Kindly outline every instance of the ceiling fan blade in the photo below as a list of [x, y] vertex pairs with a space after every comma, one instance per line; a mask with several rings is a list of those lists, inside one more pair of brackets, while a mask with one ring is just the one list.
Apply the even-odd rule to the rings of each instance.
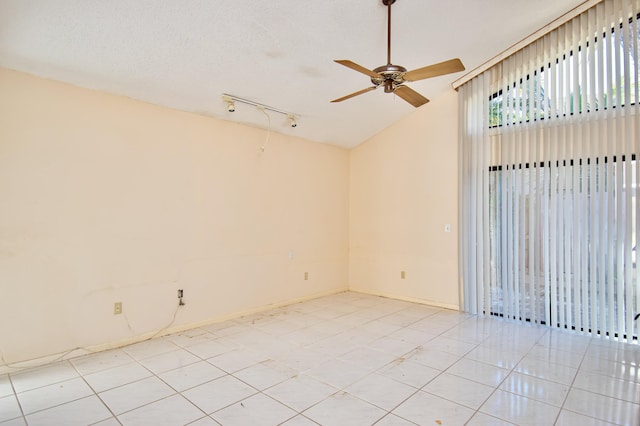
[[378, 86], [373, 86], [350, 94], [333, 100], [332, 99], [331, 103], [340, 102], [365, 93], [376, 89], [377, 87]]
[[429, 102], [429, 99], [428, 99], [412, 89], [407, 86], [401, 85], [394, 90], [394, 93], [415, 107], [419, 107]]
[[379, 74], [362, 66], [355, 63], [349, 60], [335, 60], [335, 62], [347, 67], [364, 74], [369, 76], [373, 78], [379, 78], [380, 76]]
[[454, 59], [406, 72], [403, 77], [405, 81], [415, 81], [439, 76], [466, 70], [460, 59]]

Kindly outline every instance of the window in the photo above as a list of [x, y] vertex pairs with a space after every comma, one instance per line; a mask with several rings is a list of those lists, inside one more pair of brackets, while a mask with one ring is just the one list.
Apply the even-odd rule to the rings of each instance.
[[[523, 78], [491, 94], [489, 101], [488, 127], [499, 127], [505, 124], [512, 125], [576, 114], [592, 112], [636, 103], [639, 96], [640, 67], [636, 66], [637, 56], [637, 46], [640, 41], [640, 31], [637, 24], [640, 14], [630, 19], [628, 26], [614, 26], [599, 37], [595, 37], [581, 44], [575, 49], [548, 63], [544, 66], [529, 73]], [[610, 66], [604, 66], [603, 62], [607, 57], [620, 55], [620, 62], [609, 62]], [[557, 82], [558, 87], [551, 87], [551, 82]], [[630, 32], [625, 37], [624, 30]], [[606, 86], [609, 90], [601, 90]], [[628, 74], [635, 71], [635, 75]]]

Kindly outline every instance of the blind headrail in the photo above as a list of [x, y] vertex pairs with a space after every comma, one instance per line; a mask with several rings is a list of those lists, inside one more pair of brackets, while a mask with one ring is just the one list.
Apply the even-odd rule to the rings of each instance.
[[452, 87], [456, 90], [464, 84], [508, 57], [552, 31], [594, 6], [605, 0], [587, 0], [582, 3], [571, 10], [510, 47], [467, 73], [453, 82]]

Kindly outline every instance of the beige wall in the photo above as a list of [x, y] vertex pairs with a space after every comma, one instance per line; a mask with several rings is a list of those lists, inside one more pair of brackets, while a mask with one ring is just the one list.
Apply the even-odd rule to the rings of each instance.
[[[406, 299], [423, 301], [456, 309], [459, 305], [458, 276], [457, 211], [458, 204], [457, 93], [452, 90], [417, 110], [412, 114], [351, 151], [350, 186], [350, 289]], [[451, 233], [444, 233], [445, 224], [451, 224]], [[401, 280], [401, 271], [406, 271], [406, 278]]]
[[[260, 152], [266, 131], [219, 120], [185, 113], [0, 69], [0, 349], [7, 363], [63, 352], [76, 347], [112, 344], [159, 330], [170, 322], [177, 302], [176, 289], [184, 288], [186, 306], [179, 309], [174, 326], [193, 324], [256, 308], [347, 288], [348, 280], [349, 151], [274, 133], [264, 154]], [[114, 301], [123, 302], [124, 315], [114, 316], [112, 310]], [[309, 281], [303, 281], [304, 272], [309, 271]]]
[[[452, 90], [351, 151], [274, 133], [264, 154], [259, 151], [266, 135], [264, 130], [164, 108], [0, 69], [0, 290], [0, 352], [9, 363], [65, 352], [77, 347], [109, 347], [143, 338], [169, 324], [177, 304], [176, 289], [184, 288], [186, 305], [178, 311], [173, 328], [198, 324], [236, 314], [346, 288], [455, 308], [458, 304], [457, 219], [457, 95]], [[112, 310], [114, 301], [123, 302], [124, 315], [114, 316]], [[443, 232], [446, 223], [452, 224], [452, 233]]]

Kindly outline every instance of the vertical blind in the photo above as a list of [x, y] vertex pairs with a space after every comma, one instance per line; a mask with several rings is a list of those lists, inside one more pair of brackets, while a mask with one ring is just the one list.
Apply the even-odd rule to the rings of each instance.
[[461, 191], [461, 252], [464, 307], [467, 312], [489, 314], [630, 340], [638, 337], [635, 314], [640, 312], [640, 282], [637, 264], [638, 233], [640, 220], [638, 198], [640, 179], [637, 162], [640, 151], [640, 27], [639, 22], [640, 0], [605, 0], [459, 87], [459, 120]]

